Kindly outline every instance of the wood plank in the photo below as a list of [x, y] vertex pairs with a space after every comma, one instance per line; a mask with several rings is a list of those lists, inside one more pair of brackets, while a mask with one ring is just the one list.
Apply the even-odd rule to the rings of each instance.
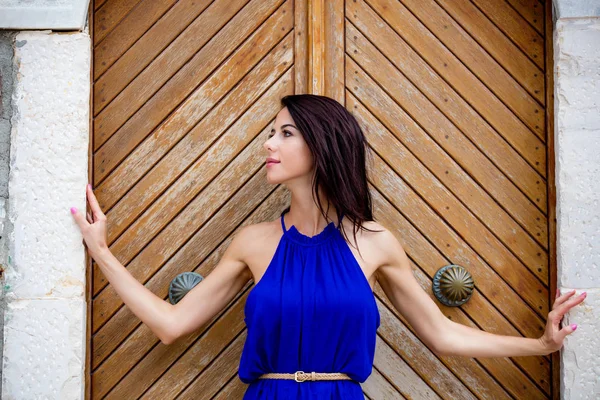
[[314, 94], [323, 95], [325, 91], [325, 62], [324, 58], [325, 44], [325, 9], [324, 0], [313, 0], [308, 3], [308, 32], [309, 54], [308, 62], [310, 67], [309, 70], [309, 85], [310, 93]]
[[304, 93], [308, 93], [308, 39], [308, 23], [307, 19], [308, 11], [308, 0], [294, 0], [294, 58], [295, 80], [295, 94]]
[[93, 16], [94, 22], [94, 35], [93, 42], [95, 46], [106, 37], [106, 35], [114, 29], [128, 14], [141, 0], [108, 0], [104, 6], [95, 12]]
[[[213, 398], [212, 397], [224, 382], [226, 377], [230, 375], [235, 369], [236, 362], [240, 359], [247, 331], [245, 329], [242, 334], [229, 346], [210, 368], [195, 379], [191, 384], [177, 399], [207, 400]], [[150, 399], [154, 399], [157, 397], [144, 397]]]
[[326, 7], [325, 22], [325, 72], [326, 76], [325, 85], [325, 95], [336, 100], [343, 105], [345, 97], [344, 90], [345, 77], [344, 58], [345, 37], [344, 32], [345, 19], [344, 16], [344, 6], [345, 0], [330, 0], [325, 3]]
[[[159, 343], [124, 376], [105, 398], [118, 400], [128, 398], [170, 399], [174, 399], [194, 379], [187, 379], [213, 368], [214, 363], [223, 357], [222, 352], [227, 352], [230, 347], [229, 342], [234, 341], [233, 347], [240, 339], [245, 340], [246, 334], [243, 311], [245, 303], [249, 290], [245, 290], [242, 296], [237, 297], [234, 304], [226, 305], [227, 311], [217, 320], [209, 324], [201, 329], [201, 336], [196, 332], [187, 336], [168, 346]], [[171, 378], [174, 372], [182, 374], [180, 379], [171, 380], [163, 379], [165, 370]], [[161, 382], [168, 381], [168, 385], [156, 384], [150, 387], [159, 377]], [[219, 386], [215, 381], [211, 390], [218, 390]], [[177, 359], [184, 352], [184, 359]], [[193, 357], [192, 363], [189, 357]]]
[[[536, 135], [543, 140], [544, 136], [544, 124], [539, 121], [539, 110], [531, 115], [523, 114], [522, 110], [510, 108], [505, 102], [510, 99], [500, 99], [472, 72], [454, 55], [444, 46], [398, 1], [386, 0], [378, 0], [369, 3], [381, 17], [419, 53], [422, 58], [426, 61], [473, 106], [482, 114], [493, 127], [507, 137], [507, 132], [517, 131], [519, 135]], [[353, 23], [358, 24], [355, 20], [361, 20], [355, 14], [346, 12]], [[362, 2], [348, 3], [354, 7]], [[520, 113], [518, 117], [515, 113]]]
[[98, 10], [101, 6], [105, 4], [107, 0], [94, 0], [94, 10]]
[[410, 399], [414, 398], [423, 399], [441, 399], [432, 388], [427, 385], [400, 356], [377, 334], [376, 341], [376, 350], [374, 364], [384, 377], [390, 382], [394, 383], [395, 388], [405, 397]]
[[[383, 198], [379, 190], [373, 196], [376, 201], [379, 220], [393, 232], [406, 247], [405, 250], [411, 259], [417, 260], [422, 267], [423, 271], [413, 266], [414, 275], [426, 292], [448, 317], [459, 323], [491, 332], [511, 336], [523, 336], [494, 308], [494, 304], [481, 294], [490, 286], [480, 274], [469, 266], [467, 268], [472, 274], [476, 283], [476, 292], [468, 302], [459, 308], [447, 307], [439, 304], [432, 291], [432, 279], [438, 268], [449, 263], [449, 256], [440, 250], [433, 248], [429, 242], [429, 237], [419, 232]], [[509, 391], [518, 398], [541, 398], [546, 397], [508, 358], [480, 359], [476, 364], [474, 359], [458, 357], [439, 357], [461, 377], [477, 377], [477, 380], [470, 380], [469, 386], [473, 392], [486, 398], [502, 397], [507, 394], [487, 375], [491, 373]], [[515, 360], [532, 379], [548, 381], [549, 371], [548, 359], [542, 357], [523, 357]], [[379, 288], [377, 294], [402, 321], [406, 322], [394, 308]], [[525, 325], [531, 321], [527, 320], [520, 321], [519, 325]], [[542, 336], [536, 330], [532, 336], [537, 337]], [[483, 365], [486, 369], [482, 369], [479, 364]], [[495, 302], [499, 301], [496, 295]]]
[[214, 400], [223, 400], [238, 399], [242, 399], [247, 389], [248, 385], [244, 383], [239, 379], [239, 374], [238, 376], [237, 371], [235, 376], [231, 378], [227, 385], [223, 387], [219, 393], [214, 397]]
[[[369, 110], [368, 122], [374, 124], [365, 128], [378, 134], [377, 130], [390, 131], [396, 139], [391, 136], [381, 140], [386, 152], [390, 152], [415, 165], [416, 171], [409, 170], [406, 165], [393, 165], [402, 171], [402, 176], [432, 205], [437, 202], [434, 207], [448, 222], [459, 215], [464, 215], [462, 224], [467, 236], [473, 236], [472, 229], [467, 229], [466, 225], [483, 223], [488, 228], [480, 232], [504, 249], [507, 259], [526, 267], [522, 272], [533, 278], [537, 277], [543, 284], [547, 284], [547, 253], [500, 208], [486, 196], [474, 182], [456, 166], [453, 160], [437, 147], [432, 145], [431, 140], [418, 125], [402, 115], [403, 111], [377, 88], [373, 82], [349, 59], [349, 69], [352, 73], [354, 82], [352, 83], [355, 93]], [[443, 193], [448, 194], [448, 199], [439, 192], [434, 192], [423, 184], [425, 179], [433, 186], [439, 186]], [[485, 252], [487, 246], [483, 244], [477, 247]], [[477, 198], [479, 202], [471, 201], [470, 197]], [[450, 180], [450, 170], [454, 178]], [[361, 72], [355, 75], [354, 71]]]
[[[147, 138], [128, 155], [96, 189], [100, 206], [106, 210], [111, 208], [170, 151], [180, 151], [171, 149], [181, 141], [187, 146], [185, 154], [189, 152], [188, 148], [197, 148], [193, 155], [203, 152], [203, 148], [213, 141], [251, 105], [262, 91], [268, 90], [278, 76], [289, 67], [293, 54], [290, 48], [290, 37], [286, 38], [283, 43], [276, 45], [268, 35], [258, 35], [259, 41], [251, 40], [243, 46], [196, 90]], [[232, 104], [236, 105], [233, 110], [226, 109]], [[256, 49], [265, 49], [264, 53]], [[266, 49], [272, 49], [267, 54]], [[260, 63], [254, 66], [255, 61]]]
[[[544, 5], [545, 31], [545, 53], [547, 69], [545, 78], [546, 80], [546, 88], [550, 88], [546, 92], [547, 99], [546, 118], [548, 141], [547, 151], [549, 163], [548, 164], [548, 177], [549, 181], [548, 190], [548, 204], [549, 211], [548, 216], [550, 249], [549, 256], [550, 283], [548, 301], [551, 306], [554, 302], [553, 295], [558, 287], [557, 258], [556, 205], [556, 195], [555, 176], [556, 172], [555, 159], [555, 132], [554, 119], [555, 115], [554, 104], [554, 52], [553, 17], [552, 13], [553, 3], [550, 1]], [[551, 356], [551, 398], [555, 400], [560, 400], [560, 374], [561, 352], [553, 352]]]
[[[246, 98], [232, 96], [226, 100], [240, 100], [240, 103], [226, 101], [211, 115], [216, 118], [208, 118], [198, 125], [195, 133], [180, 142], [177, 149], [172, 151], [157, 164], [151, 173], [146, 175], [114, 208], [105, 213], [110, 220], [123, 225], [113, 229], [124, 231], [111, 243], [113, 228], [108, 228], [109, 249], [127, 265], [132, 258], [151, 241], [154, 237], [180, 210], [191, 199], [245, 147], [256, 136], [256, 132], [264, 130], [280, 109], [279, 101], [282, 95], [292, 92], [293, 68], [278, 79], [257, 101], [248, 93], [257, 88], [246, 90]], [[217, 118], [221, 115], [232, 124], [225, 133], [210, 129], [224, 120]], [[98, 293], [106, 284], [97, 274], [98, 279], [94, 281], [94, 293]], [[253, 102], [240, 119], [237, 114], [241, 111], [235, 108]], [[253, 159], [259, 161], [262, 151], [261, 144], [257, 148], [257, 153]], [[265, 79], [264, 85], [271, 83], [270, 79]], [[222, 129], [230, 125], [224, 124]], [[200, 130], [206, 126], [207, 130]]]
[[[416, 127], [412, 130], [421, 133], [415, 138], [406, 140], [411, 150], [427, 163], [438, 167], [429, 166], [441, 180], [446, 180], [453, 191], [456, 184], [450, 182], [456, 174], [469, 177], [478, 182], [481, 187], [476, 188], [482, 193], [479, 200], [483, 197], [490, 199], [481, 203], [472, 198], [469, 207], [485, 207], [484, 213], [489, 212], [489, 207], [503, 208], [502, 213], [509, 213], [508, 219], [515, 219], [514, 224], [521, 233], [524, 228], [529, 235], [537, 241], [536, 250], [541, 248], [545, 250], [547, 245], [546, 217], [506, 176], [502, 171], [495, 166], [482, 150], [477, 148], [470, 139], [466, 136], [395, 69], [366, 40], [358, 31], [350, 28], [350, 34], [358, 39], [349, 39], [350, 47], [354, 50], [359, 48], [353, 59], [348, 59], [349, 79], [348, 86], [358, 93], [370, 92], [370, 94], [382, 99], [379, 103], [388, 103], [387, 109], [395, 109], [390, 119], [385, 111], [379, 112], [379, 118], [396, 126], [399, 117], [404, 125]], [[448, 164], [457, 166], [459, 172], [449, 171]], [[433, 160], [428, 160], [433, 149], [437, 154]], [[359, 63], [361, 68], [353, 68], [355, 61]], [[361, 39], [360, 47], [353, 45]], [[384, 95], [383, 91], [387, 92], [393, 99]], [[537, 174], [538, 183], [543, 180]], [[508, 155], [515, 153], [508, 149]], [[499, 204], [488, 205], [497, 201]], [[366, 76], [367, 74], [378, 82]]]
[[[147, 327], [125, 307], [106, 325], [102, 334], [97, 336], [99, 347], [93, 346], [95, 359], [102, 362], [94, 372], [97, 376], [104, 377], [103, 381], [110, 375], [113, 379], [105, 384], [111, 388], [116, 382], [119, 376], [123, 376], [137, 364], [159, 341], [157, 337], [151, 333]], [[208, 243], [201, 255], [201, 265], [194, 270], [206, 277], [218, 262], [230, 242], [231, 238], [227, 238], [224, 243]], [[283, 190], [279, 189], [272, 194], [247, 221], [251, 223], [261, 222], [263, 218], [277, 213], [287, 200]], [[211, 228], [223, 229], [223, 233], [215, 241], [221, 240], [230, 233], [230, 227], [222, 225], [230, 221], [217, 221], [206, 231], [213, 236], [215, 235]], [[165, 285], [159, 286], [159, 282], [152, 282], [148, 287], [159, 296], [168, 297], [168, 279]], [[169, 274], [163, 273], [167, 279], [171, 278], [180, 271], [175, 270], [179, 264], [170, 264]], [[243, 211], [237, 217], [233, 217], [235, 222], [247, 211], [245, 206]], [[256, 200], [260, 201], [263, 199], [257, 197], [254, 201], [249, 201], [249, 205], [256, 205]], [[213, 324], [209, 322], [203, 328], [209, 328]], [[193, 260], [187, 264], [198, 265]], [[214, 245], [218, 245], [217, 250], [213, 252]], [[110, 357], [105, 357], [114, 350]], [[204, 238], [205, 242], [212, 238]], [[127, 336], [127, 340], [121, 342]]]
[[[144, 247], [142, 252], [127, 266], [129, 273], [141, 282], [146, 283], [156, 272], [161, 270], [162, 264], [168, 260], [171, 255], [179, 250], [179, 246], [195, 233], [192, 229], [186, 229], [187, 221], [195, 221], [196, 226], [201, 226], [234, 194], [236, 189], [244, 185], [245, 181], [253, 178], [257, 169], [261, 169], [260, 154], [259, 149], [264, 140], [259, 136], [243, 153], [232, 162], [197, 195], [180, 213], [175, 213], [177, 218], [165, 222], [165, 228], [152, 238], [150, 244]], [[93, 300], [95, 321], [93, 326], [95, 332], [124, 304], [110, 284]], [[171, 199], [175, 209], [177, 203], [182, 200], [173, 195], [173, 197], [162, 198], [166, 200]], [[157, 212], [149, 214], [158, 218]], [[251, 154], [252, 150], [256, 150], [255, 154]], [[185, 217], [192, 218], [186, 221]], [[102, 275], [100, 270], [97, 275]], [[221, 192], [213, 192], [217, 189]], [[263, 174], [259, 170], [259, 175]]]
[[[468, 209], [461, 204], [434, 178], [430, 174], [402, 145], [391, 142], [385, 138], [378, 138], [372, 133], [380, 129], [385, 136], [385, 128], [374, 124], [365, 128], [368, 133], [370, 142], [374, 149], [391, 167], [397, 175], [402, 177], [402, 182], [394, 175], [394, 192], [409, 196], [412, 192], [409, 186], [431, 207], [432, 211], [422, 205], [418, 210], [425, 215], [437, 215], [445, 222], [443, 231], [436, 233], [436, 229], [427, 233], [439, 236], [438, 246], [442, 248], [451, 248], [458, 245], [454, 259], [461, 258], [465, 264], [473, 264], [472, 257], [481, 258], [480, 267], [486, 265], [492, 268], [535, 310], [541, 315], [545, 315], [544, 309], [548, 309], [543, 298], [547, 295], [547, 291], [540, 281], [504, 247], [500, 241], [472, 215]], [[372, 118], [360, 109], [354, 114], [362, 124], [373, 123]], [[460, 248], [466, 249], [464, 245], [459, 245], [463, 240], [472, 249], [473, 253], [469, 252], [471, 257], [460, 257]], [[410, 201], [417, 196], [399, 199], [414, 206], [421, 205], [418, 201]], [[454, 235], [453, 231], [463, 239], [450, 240]], [[544, 325], [540, 321], [536, 327], [537, 330]], [[516, 311], [507, 311], [508, 315]], [[429, 221], [436, 222], [435, 217]], [[383, 177], [375, 177], [371, 179], [378, 179]], [[374, 167], [379, 168], [375, 162]]]
[[545, 36], [544, 27], [544, 8], [543, 3], [538, 0], [508, 0], [508, 2], [520, 15], [523, 18], [543, 37]]
[[[506, 70], [504, 66], [493, 58], [484, 47], [466, 32], [434, 0], [402, 0], [404, 5], [414, 13], [420, 20], [437, 38], [445, 47], [457, 57], [516, 114], [532, 128], [543, 123], [543, 119], [535, 115], [535, 110], [541, 111], [545, 100], [542, 91], [528, 93]], [[515, 48], [513, 52], [520, 53], [519, 49]], [[537, 67], [543, 69], [543, 63]], [[471, 15], [472, 19], [480, 16]], [[480, 14], [481, 19], [486, 17]]]
[[[473, 38], [481, 46], [521, 85], [541, 104], [545, 105], [544, 84], [544, 65], [538, 65], [524, 53], [508, 38], [469, 0], [440, 0], [439, 4], [462, 26]], [[515, 2], [524, 1], [532, 1], [537, 3], [537, 0], [511, 0]]]
[[[94, 147], [96, 151], [118, 130], [118, 134], [135, 134], [137, 129], [144, 129], [135, 136], [144, 137], [182, 101], [221, 63], [262, 24], [264, 16], [271, 14], [276, 5], [268, 1], [261, 2], [253, 1], [234, 16], [235, 8], [224, 5], [225, 1], [220, 1], [216, 4], [225, 9], [209, 8], [210, 12], [204, 12], [170, 46], [155, 59], [130, 83], [123, 90], [117, 89], [118, 96], [98, 114], [94, 121], [95, 135]], [[291, 28], [291, 23], [287, 23], [287, 31], [278, 30], [277, 35], [280, 40]], [[108, 87], [104, 93], [109, 93], [113, 90]], [[110, 86], [117, 83], [109, 81]], [[150, 120], [144, 123], [145, 118]], [[133, 129], [132, 133], [126, 130]], [[270, 19], [278, 17], [273, 15]]]
[[[224, 229], [221, 220], [225, 216], [217, 215], [217, 219], [209, 221], [206, 228], [198, 232], [191, 242], [204, 245], [206, 250], [187, 255], [187, 252], [193, 251], [184, 249], [174, 257], [174, 261], [169, 262], [145, 284], [150, 290], [166, 299], [168, 294], [168, 287], [172, 278], [179, 273], [194, 269], [204, 277], [209, 271], [207, 269], [211, 262], [217, 263], [218, 259], [212, 258], [219, 256], [221, 249], [215, 257], [210, 253], [216, 248], [222, 249], [218, 240], [223, 240], [223, 236], [209, 235], [210, 227], [216, 226], [220, 229]], [[122, 307], [93, 337], [93, 368], [97, 368], [140, 324], [140, 320], [133, 315], [128, 307]], [[256, 201], [263, 201], [260, 197], [250, 199], [250, 203], [256, 205]], [[274, 205], [280, 205], [277, 199], [266, 202], [275, 201]], [[257, 184], [251, 182], [250, 186]], [[209, 260], [204, 260], [210, 256]], [[192, 260], [188, 261], [191, 256]], [[245, 208], [246, 212], [250, 212]]]
[[409, 363], [414, 371], [443, 399], [477, 399], [462, 382], [405, 326], [388, 309], [379, 299], [375, 299], [381, 316], [381, 324], [378, 330], [380, 336], [399, 354]]
[[544, 69], [544, 37], [538, 32], [520, 16], [518, 12], [505, 1], [485, 0], [472, 0], [475, 5], [492, 21], [505, 33], [520, 49], [537, 63], [540, 68]]
[[94, 100], [94, 116], [98, 115], [142, 70], [177, 40], [178, 35], [183, 34], [191, 22], [204, 12], [212, 1], [206, 0], [184, 0], [173, 3], [173, 0], [144, 2], [109, 35], [95, 50], [97, 58], [96, 67], [94, 72], [96, 95]]
[[[173, 81], [162, 88], [159, 94], [155, 96], [116, 134], [96, 153], [95, 159], [99, 163], [94, 167], [99, 180], [103, 179], [115, 167], [142, 141], [148, 139], [147, 133], [154, 131], [149, 137], [156, 136], [163, 132], [155, 130], [156, 126], [162, 123], [168, 124], [175, 129], [183, 124], [184, 132], [174, 132], [174, 136], [180, 136], [197, 123], [194, 119], [181, 120], [176, 117], [168, 118], [168, 114], [171, 110], [173, 96], [184, 90], [189, 93], [189, 83]], [[222, 72], [230, 68], [252, 71], [245, 76], [241, 75], [238, 80], [226, 79], [227, 85], [236, 84], [246, 85], [250, 81], [255, 80], [260, 77], [272, 81], [292, 64], [291, 33], [287, 32], [285, 39], [279, 35], [286, 31], [279, 28], [286, 28], [277, 24], [277, 16], [285, 18], [283, 14], [275, 14], [274, 19], [260, 28], [240, 49], [239, 56], [246, 54], [253, 55], [243, 60], [236, 59], [239, 65], [227, 63], [222, 66]], [[193, 103], [197, 103], [202, 96], [207, 95], [202, 91], [196, 91], [182, 106], [181, 114], [174, 114], [180, 117], [192, 117], [195, 113], [189, 108]], [[235, 94], [228, 97], [257, 97], [260, 93], [258, 87], [263, 87], [266, 91], [265, 84], [257, 84], [257, 89], [244, 92], [237, 87], [233, 90]], [[194, 71], [200, 75], [207, 74], [210, 62], [205, 61], [202, 68]], [[262, 44], [266, 46], [261, 48], [251, 47], [251, 43], [255, 45]], [[239, 115], [244, 109], [239, 109], [235, 115]], [[224, 123], [234, 117], [222, 119]], [[261, 61], [262, 54], [267, 54]], [[241, 74], [235, 72], [234, 77]], [[247, 66], [244, 61], [250, 62]]]
[[[452, 229], [382, 160], [379, 156], [374, 154], [373, 175], [369, 181], [400, 210], [405, 210], [405, 216], [395, 216], [404, 222], [405, 217], [421, 233], [428, 243], [454, 262], [466, 266], [477, 280], [479, 289], [502, 313], [518, 330], [514, 329], [510, 324], [505, 324], [505, 334], [514, 334], [521, 332], [526, 335], [537, 336], [543, 332], [545, 325], [544, 319], [540, 318], [531, 308], [524, 304], [518, 292], [514, 290], [469, 246], [467, 242]], [[432, 278], [439, 266], [434, 270], [428, 270]], [[494, 314], [489, 309], [486, 314]], [[408, 225], [404, 228], [413, 231]], [[393, 225], [399, 223], [392, 221]]]
[[[543, 139], [532, 132], [501, 102], [493, 94], [481, 81], [463, 65], [461, 61], [443, 48], [438, 48], [434, 39], [420, 40], [420, 36], [426, 28], [417, 29], [409, 24], [401, 29], [397, 26], [405, 24], [399, 16], [390, 21], [384, 21], [362, 1], [349, 4], [346, 14], [352, 24], [362, 32], [412, 81], [413, 85], [420, 86], [425, 93], [432, 91], [425, 84], [431, 79], [448, 93], [441, 96], [443, 103], [433, 95], [428, 96], [442, 110], [448, 107], [451, 100], [467, 103], [470, 107], [461, 107], [467, 110], [471, 107], [513, 148], [541, 175], [545, 177], [545, 155], [543, 149]], [[407, 38], [421, 42], [417, 49]], [[409, 13], [404, 8], [395, 11]]]
[[390, 382], [375, 368], [373, 368], [372, 372], [368, 379], [364, 382], [360, 384], [365, 395], [365, 399], [381, 400], [398, 399], [405, 399]]

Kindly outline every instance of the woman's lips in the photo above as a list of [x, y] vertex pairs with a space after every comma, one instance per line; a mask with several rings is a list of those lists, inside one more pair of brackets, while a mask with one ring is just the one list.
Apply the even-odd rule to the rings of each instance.
[[277, 164], [280, 162], [272, 162], [270, 161], [266, 163], [267, 168], [269, 166], [275, 165], [273, 164]]

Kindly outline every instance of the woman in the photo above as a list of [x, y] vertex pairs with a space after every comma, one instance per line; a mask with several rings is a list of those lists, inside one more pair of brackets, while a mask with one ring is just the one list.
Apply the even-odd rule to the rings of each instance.
[[422, 341], [437, 354], [476, 357], [497, 357], [545, 355], [560, 349], [565, 337], [576, 329], [576, 324], [560, 328], [560, 322], [565, 313], [584, 300], [585, 294], [573, 297], [574, 291], [557, 296], [542, 338], [524, 338], [492, 334], [449, 321], [416, 281], [404, 250], [393, 234], [373, 220], [366, 168], [367, 142], [355, 118], [339, 103], [328, 97], [304, 94], [287, 96], [282, 99], [283, 106], [265, 143], [267, 179], [270, 184], [284, 184], [291, 192], [291, 204], [278, 219], [244, 227], [234, 238], [215, 269], [176, 305], [169, 304], [149, 291], [130, 274], [109, 251], [106, 241], [106, 220], [89, 185], [86, 193], [93, 213], [86, 218], [72, 208], [75, 220], [80, 228], [89, 252], [126, 305], [166, 344], [197, 330], [229, 303], [250, 278], [256, 283], [248, 296], [245, 307], [245, 321], [248, 329], [239, 369], [239, 378], [249, 385], [244, 398], [289, 399], [327, 398], [338, 399], [364, 399], [360, 385], [372, 372], [376, 333], [380, 320], [372, 290], [377, 280], [392, 303], [413, 327]]

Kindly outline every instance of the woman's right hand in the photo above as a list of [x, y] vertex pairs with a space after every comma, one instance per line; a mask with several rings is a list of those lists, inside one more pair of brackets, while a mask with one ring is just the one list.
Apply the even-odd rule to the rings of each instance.
[[94, 194], [90, 184], [86, 186], [86, 199], [90, 206], [92, 214], [86, 212], [86, 218], [84, 218], [83, 213], [78, 211], [75, 207], [71, 207], [71, 212], [81, 232], [86, 246], [90, 255], [94, 259], [104, 251], [108, 249], [107, 243], [106, 226], [107, 219], [100, 207]]

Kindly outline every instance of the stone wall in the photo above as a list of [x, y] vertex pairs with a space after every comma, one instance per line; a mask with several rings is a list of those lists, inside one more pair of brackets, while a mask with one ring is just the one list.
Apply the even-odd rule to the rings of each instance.
[[600, 399], [600, 192], [600, 0], [554, 0], [554, 83], [555, 109], [554, 113], [556, 165], [558, 285], [562, 292], [577, 288], [577, 294], [587, 290], [588, 295], [585, 301], [565, 317], [564, 324], [578, 323], [578, 330], [567, 338], [561, 356], [561, 399]]

